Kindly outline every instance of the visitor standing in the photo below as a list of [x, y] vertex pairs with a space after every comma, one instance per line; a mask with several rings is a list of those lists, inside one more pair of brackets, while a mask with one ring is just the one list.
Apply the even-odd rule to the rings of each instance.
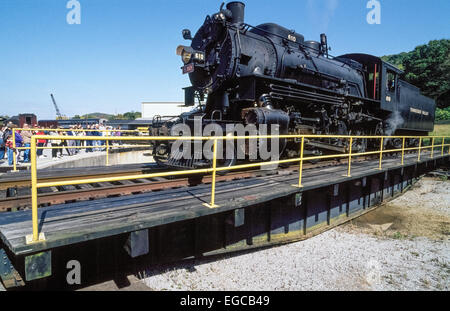
[[[98, 128], [99, 130], [99, 136], [102, 137], [103, 137], [107, 136], [106, 125], [105, 127], [104, 123], [100, 123]], [[105, 140], [101, 140], [100, 142], [100, 146], [105, 146], [106, 142]], [[100, 151], [106, 150], [104, 149], [100, 149]]]
[[[58, 147], [61, 147], [61, 141], [57, 139], [51, 139], [50, 142], [52, 149], [52, 156], [53, 160], [57, 160], [56, 159], [61, 157], [61, 149]], [[54, 129], [51, 129], [50, 134], [50, 136], [58, 136], [58, 132]], [[60, 155], [58, 157], [58, 153], [59, 151]]]
[[[38, 139], [37, 141], [37, 145], [38, 149], [37, 150], [37, 154], [38, 158], [41, 158], [46, 157], [43, 153], [44, 150], [39, 148], [45, 147], [45, 146], [47, 143], [48, 142], [44, 139]], [[40, 129], [38, 128], [40, 127], [35, 127], [38, 129], [36, 133], [36, 135], [40, 136], [44, 136], [45, 134], [45, 132]]]
[[20, 133], [22, 137], [23, 141], [23, 147], [28, 148], [24, 150], [23, 162], [26, 163], [30, 163], [30, 150], [32, 133], [28, 124], [24, 124], [23, 126], [24, 130]]
[[[118, 126], [117, 129], [115, 136], [121, 137], [122, 136], [121, 127], [122, 126]], [[120, 140], [118, 141], [119, 145], [121, 145], [124, 143], [122, 142], [124, 141]]]
[[9, 122], [3, 130], [3, 134], [2, 137], [5, 148], [6, 155], [8, 159], [8, 163], [10, 162], [12, 163], [8, 165], [12, 165], [13, 157], [13, 156], [9, 154], [13, 154], [12, 145], [9, 147], [7, 143], [9, 137], [10, 138], [12, 142], [12, 128], [13, 126], [11, 122]]
[[6, 129], [6, 127], [2, 125], [0, 128], [0, 161], [4, 159], [5, 154], [6, 142], [4, 140], [4, 132]]
[[[18, 163], [21, 155], [21, 153], [23, 153], [24, 152], [20, 150], [22, 149], [18, 149], [16, 148], [21, 148], [23, 145], [23, 139], [19, 131], [15, 130], [17, 131], [14, 131], [15, 135], [15, 147], [13, 146], [15, 149], [16, 155], [17, 153], [16, 163]], [[14, 125], [13, 127], [15, 127]]]
[[[68, 147], [68, 141], [66, 139], [62, 139], [61, 142], [60, 146], [65, 148], [61, 148], [60, 152], [62, 157], [63, 153], [63, 150], [65, 149], [67, 153], [70, 157], [71, 154], [70, 151]], [[66, 131], [58, 131], [58, 135], [61, 136], [66, 136], [68, 135]]]
[[6, 143], [5, 143], [7, 151], [8, 163], [9, 166], [12, 166], [13, 164], [14, 153], [13, 144], [12, 134], [7, 134], [6, 139]]
[[[68, 150], [70, 153], [70, 155], [75, 155], [75, 148], [71, 148], [75, 146], [75, 141], [73, 140], [68, 140], [67, 143], [69, 148]], [[70, 130], [66, 132], [67, 134], [67, 136], [75, 136], [74, 132], [72, 131], [74, 128], [74, 126], [70, 126]]]
[[[85, 132], [86, 137], [91, 137], [93, 132], [91, 131], [91, 127], [89, 124], [87, 127], [86, 134]], [[89, 147], [93, 146], [93, 141], [91, 140], [86, 140], [86, 146], [90, 146]], [[86, 148], [86, 152], [89, 153], [93, 152], [92, 148]]]

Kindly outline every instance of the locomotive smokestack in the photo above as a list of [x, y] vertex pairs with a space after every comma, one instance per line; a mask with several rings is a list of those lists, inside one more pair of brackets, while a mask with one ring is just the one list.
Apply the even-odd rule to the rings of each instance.
[[232, 17], [231, 22], [234, 24], [239, 24], [244, 23], [245, 5], [244, 3], [238, 1], [234, 1], [227, 4], [226, 8], [232, 13]]

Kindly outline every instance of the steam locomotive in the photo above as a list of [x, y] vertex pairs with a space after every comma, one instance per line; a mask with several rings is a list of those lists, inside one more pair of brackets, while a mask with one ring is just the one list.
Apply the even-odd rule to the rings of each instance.
[[[320, 41], [306, 41], [303, 35], [273, 23], [252, 26], [244, 22], [245, 3], [235, 1], [221, 6], [219, 12], [207, 17], [193, 38], [188, 29], [182, 31], [183, 39], [192, 41], [190, 46], [178, 46], [177, 53], [183, 60], [182, 74], [188, 74], [192, 85], [184, 89], [186, 106], [199, 106], [191, 112], [183, 115], [169, 125], [161, 121], [153, 124], [153, 135], [168, 134], [174, 123], [182, 123], [194, 128], [193, 120], [201, 120], [202, 128], [212, 123], [223, 128], [228, 124], [278, 125], [278, 134], [308, 135], [312, 134], [365, 135], [401, 135], [422, 136], [433, 130], [436, 105], [433, 100], [422, 95], [418, 88], [400, 79], [402, 71], [376, 56], [364, 54], [348, 54], [335, 57], [330, 56], [326, 34], [320, 34]], [[155, 142], [154, 157], [158, 162], [175, 167], [200, 167], [210, 165], [210, 161], [200, 158], [184, 159], [171, 149], [171, 142]], [[329, 139], [308, 139], [303, 153], [318, 155], [331, 152], [345, 152], [349, 148], [347, 140]], [[298, 142], [283, 141], [279, 152], [288, 156], [295, 156], [299, 154]], [[356, 139], [352, 147], [355, 152], [363, 152], [376, 143], [363, 139]], [[402, 141], [395, 139], [385, 140], [393, 148], [401, 148]], [[418, 139], [408, 139], [407, 146], [418, 146]], [[222, 165], [231, 165], [235, 163], [235, 159], [230, 159]]]

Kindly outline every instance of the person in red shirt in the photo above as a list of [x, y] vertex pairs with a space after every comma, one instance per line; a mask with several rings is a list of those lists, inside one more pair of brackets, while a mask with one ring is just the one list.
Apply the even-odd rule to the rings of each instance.
[[14, 151], [13, 144], [12, 134], [8, 134], [6, 137], [6, 141], [5, 145], [7, 149], [8, 163], [9, 166], [12, 166], [13, 164]]
[[[47, 156], [43, 155], [43, 149], [38, 149], [41, 147], [42, 147], [46, 146], [47, 142], [47, 140], [42, 139], [38, 139], [37, 142], [37, 148], [38, 146], [37, 152], [37, 156], [40, 158], [45, 157]], [[40, 136], [46, 135], [45, 134], [45, 132], [39, 129], [36, 133], [35, 135]]]

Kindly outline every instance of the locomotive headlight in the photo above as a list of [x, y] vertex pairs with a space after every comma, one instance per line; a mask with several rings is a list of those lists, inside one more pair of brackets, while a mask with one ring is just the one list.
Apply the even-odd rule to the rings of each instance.
[[202, 63], [205, 61], [205, 53], [201, 51], [196, 51], [191, 47], [179, 45], [177, 49], [177, 55], [181, 56], [183, 63], [187, 65], [188, 64], [193, 60]]
[[177, 47], [176, 54], [180, 56], [181, 56], [183, 63], [188, 64], [190, 61], [194, 52], [192, 48], [187, 46], [186, 46], [181, 45]]
[[192, 57], [192, 53], [191, 53], [187, 51], [183, 51], [182, 54], [182, 61], [186, 64], [190, 62], [188, 61], [190, 61]]

